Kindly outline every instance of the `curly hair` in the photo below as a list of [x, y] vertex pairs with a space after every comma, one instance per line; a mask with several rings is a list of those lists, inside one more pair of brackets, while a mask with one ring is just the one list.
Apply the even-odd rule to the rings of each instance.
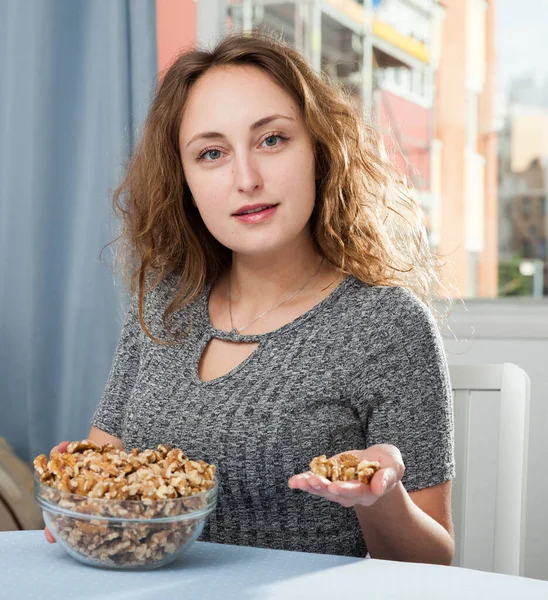
[[164, 324], [171, 313], [198, 298], [207, 283], [215, 282], [231, 262], [231, 251], [217, 241], [207, 229], [192, 201], [192, 196], [184, 177], [178, 140], [183, 111], [194, 83], [210, 69], [228, 65], [254, 66], [269, 76], [297, 102], [314, 146], [317, 178], [316, 201], [310, 224], [313, 239], [319, 252], [342, 272], [371, 285], [406, 287], [430, 307], [439, 284], [439, 259], [430, 248], [421, 208], [410, 195], [404, 179], [386, 156], [380, 134], [358, 114], [349, 94], [330, 83], [326, 76], [317, 74], [299, 53], [280, 40], [261, 32], [226, 35], [213, 50], [195, 49], [182, 53], [166, 72], [156, 92], [138, 145], [129, 163], [124, 179], [113, 195], [114, 210], [123, 222], [118, 253], [131, 294], [138, 291], [140, 324], [147, 335], [152, 336], [144, 321], [144, 295], [148, 285], [155, 287], [168, 274], [180, 275], [179, 290], [164, 313]]

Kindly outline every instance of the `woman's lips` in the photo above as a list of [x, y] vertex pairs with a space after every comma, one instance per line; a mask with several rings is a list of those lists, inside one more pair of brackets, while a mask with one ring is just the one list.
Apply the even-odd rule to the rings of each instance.
[[277, 209], [278, 205], [273, 205], [258, 212], [245, 214], [239, 214], [233, 215], [239, 222], [250, 224], [261, 223], [271, 218]]

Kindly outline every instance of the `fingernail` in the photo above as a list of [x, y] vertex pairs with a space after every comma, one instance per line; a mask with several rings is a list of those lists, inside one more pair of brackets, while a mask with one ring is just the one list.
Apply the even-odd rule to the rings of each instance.
[[311, 484], [311, 487], [316, 490], [320, 490], [322, 489], [320, 485], [315, 484]]

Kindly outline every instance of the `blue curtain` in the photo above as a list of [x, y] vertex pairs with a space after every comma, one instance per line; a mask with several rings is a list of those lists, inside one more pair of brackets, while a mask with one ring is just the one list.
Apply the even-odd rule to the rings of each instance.
[[[127, 300], [110, 269], [99, 262], [100, 249], [118, 234], [111, 207], [111, 192], [118, 184], [154, 93], [156, 71], [155, 0], [0, 0], [0, 432], [23, 459], [30, 460], [64, 439], [80, 439], [89, 433], [90, 421], [106, 381]], [[112, 262], [111, 252], [105, 251], [105, 262]]]

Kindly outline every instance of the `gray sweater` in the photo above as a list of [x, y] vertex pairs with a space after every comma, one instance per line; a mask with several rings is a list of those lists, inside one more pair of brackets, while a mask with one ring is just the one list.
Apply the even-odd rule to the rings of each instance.
[[[104, 393], [93, 419], [94, 426], [122, 439], [125, 450], [151, 448], [163, 443], [179, 447], [191, 458], [217, 464], [220, 485], [217, 509], [209, 518], [200, 540], [282, 549], [365, 557], [367, 550], [354, 510], [288, 487], [287, 482], [291, 475], [306, 471], [311, 458], [388, 443], [400, 448], [406, 468], [402, 483], [409, 492], [438, 484], [454, 478], [452, 394], [441, 337], [430, 311], [405, 288], [368, 286], [349, 276], [327, 298], [294, 321], [273, 332], [262, 335], [234, 335], [213, 328], [208, 317], [207, 304], [210, 288], [191, 306], [175, 312], [169, 328], [190, 329], [189, 335], [177, 346], [160, 346], [145, 335], [138, 323], [135, 298], [131, 301]], [[231, 372], [208, 383], [198, 379], [198, 360], [211, 336], [229, 340], [260, 342], [255, 352]], [[161, 318], [178, 282], [172, 275], [146, 296], [145, 319], [154, 336], [167, 339]]]

